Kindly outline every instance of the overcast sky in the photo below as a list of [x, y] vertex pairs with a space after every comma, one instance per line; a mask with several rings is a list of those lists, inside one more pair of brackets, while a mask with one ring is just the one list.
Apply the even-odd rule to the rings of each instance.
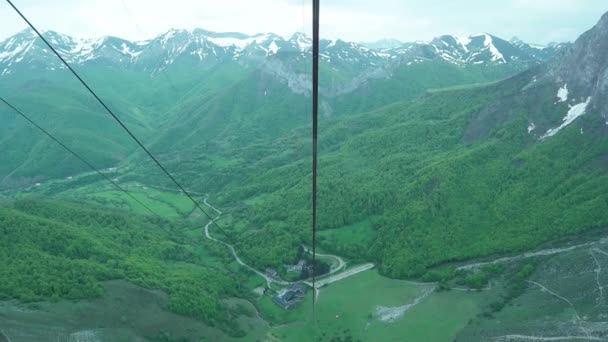
[[[383, 38], [393, 38], [403, 41], [428, 40], [445, 33], [461, 35], [488, 32], [507, 39], [516, 36], [528, 42], [544, 44], [553, 41], [571, 41], [595, 24], [602, 14], [608, 10], [608, 0], [363, 0], [321, 0], [321, 35], [326, 38], [340, 38], [352, 41], [371, 41]], [[41, 30], [52, 30], [79, 37], [95, 37], [111, 35], [133, 40], [150, 38], [171, 28], [203, 28], [214, 31], [234, 31], [248, 33], [273, 32], [287, 37], [297, 31], [310, 33], [310, 0], [96, 0], [12, 0]], [[0, 1], [0, 39], [4, 39], [26, 27], [5, 1]]]

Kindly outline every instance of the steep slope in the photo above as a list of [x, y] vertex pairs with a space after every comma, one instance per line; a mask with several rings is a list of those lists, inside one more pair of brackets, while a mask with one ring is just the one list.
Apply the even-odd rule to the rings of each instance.
[[588, 111], [598, 113], [608, 120], [608, 101], [606, 97], [608, 90], [608, 43], [606, 39], [608, 35], [608, 14], [605, 14], [594, 28], [585, 33], [574, 43], [573, 47], [567, 50], [563, 58], [550, 64], [544, 74], [537, 77], [540, 81], [553, 82], [567, 90], [567, 94], [562, 95], [561, 101], [573, 104], [589, 99]]
[[[608, 132], [602, 101], [593, 102], [594, 97], [605, 98], [602, 76], [606, 66], [603, 43], [608, 37], [605, 27], [608, 17], [604, 15], [596, 27], [579, 38], [559, 60], [537, 67], [504, 81], [479, 88], [430, 92], [417, 100], [398, 103], [367, 113], [324, 120], [320, 135], [319, 227], [325, 230], [336, 229], [347, 231], [355, 226], [364, 226], [368, 242], [337, 245], [333, 240], [322, 242], [324, 248], [337, 250], [354, 258], [375, 259], [385, 274], [396, 277], [419, 275], [432, 266], [464, 259], [528, 250], [548, 241], [608, 226]], [[243, 205], [233, 213], [241, 223], [260, 235], [282, 229], [303, 242], [309, 240], [309, 156], [293, 147], [299, 141], [304, 141], [309, 131], [294, 131], [294, 137], [243, 151], [232, 151], [237, 161], [223, 169], [225, 179], [221, 188], [223, 205], [233, 205], [240, 200]], [[564, 82], [572, 83], [572, 93], [565, 91]], [[246, 251], [248, 239], [245, 233], [241, 245]]]
[[[5, 98], [14, 103], [23, 111], [29, 114], [33, 120], [41, 123], [50, 132], [70, 146], [78, 153], [84, 155], [87, 160], [100, 168], [114, 165], [131, 154], [135, 146], [108, 117], [91, 98], [69, 79], [64, 78], [56, 81], [37, 80], [10, 87], [0, 87]], [[32, 184], [49, 177], [64, 177], [87, 169], [84, 165], [3, 104], [0, 108], [0, 143], [3, 153], [0, 168], [0, 187], [12, 187]], [[122, 112], [120, 117], [139, 134], [145, 135], [146, 130], [142, 120], [133, 115]], [[115, 104], [125, 104], [118, 101]]]
[[[515, 102], [530, 109], [527, 118], [529, 120], [528, 133], [540, 140], [549, 139], [587, 113], [591, 115], [594, 121], [602, 118], [608, 122], [608, 105], [606, 101], [607, 90], [608, 46], [605, 39], [608, 35], [608, 18], [605, 14], [593, 29], [586, 32], [563, 52], [563, 56], [533, 69], [517, 77], [526, 82], [517, 96], [512, 98], [505, 97], [491, 107], [486, 107], [472, 119], [464, 139], [471, 142], [484, 138], [490, 130], [500, 125], [511, 117], [509, 107]], [[606, 125], [593, 125], [586, 123], [581, 128], [581, 133], [586, 132], [593, 134], [606, 131]]]
[[[530, 249], [548, 240], [608, 224], [607, 179], [605, 160], [608, 150], [608, 140], [604, 137], [580, 133], [577, 125], [541, 143], [527, 132], [528, 107], [514, 102], [511, 119], [492, 131], [487, 138], [472, 145], [463, 141], [471, 116], [494, 104], [505, 93], [516, 96], [525, 82], [519, 81], [508, 85], [502, 84], [489, 89], [435, 94], [411, 104], [399, 104], [380, 111], [325, 124], [321, 141], [319, 212], [320, 229], [347, 229], [351, 225], [371, 220], [370, 231], [376, 242], [371, 245], [340, 245], [328, 240], [323, 246], [357, 258], [375, 259], [381, 263], [383, 272], [398, 277], [421, 274], [427, 267], [444, 262]], [[309, 182], [305, 160], [284, 165], [280, 164], [279, 149], [268, 154], [262, 163], [245, 164], [226, 170], [244, 177], [229, 193], [226, 205], [244, 197], [253, 205], [242, 213], [245, 220], [250, 220], [252, 229], [282, 227], [305, 241], [309, 238], [308, 201]], [[278, 164], [273, 165], [266, 158], [273, 158]], [[578, 124], [598, 124], [596, 120]]]

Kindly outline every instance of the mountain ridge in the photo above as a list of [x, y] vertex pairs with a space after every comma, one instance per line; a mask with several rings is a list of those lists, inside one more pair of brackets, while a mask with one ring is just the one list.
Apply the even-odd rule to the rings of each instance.
[[[79, 64], [92, 63], [99, 60], [112, 64], [144, 69], [154, 72], [167, 67], [180, 59], [184, 62], [196, 62], [201, 63], [234, 61], [242, 63], [257, 59], [269, 58], [278, 55], [290, 55], [299, 54], [299, 58], [309, 58], [312, 40], [303, 33], [294, 33], [288, 39], [272, 33], [263, 33], [252, 35], [235, 32], [214, 32], [198, 28], [192, 30], [172, 29], [151, 39], [136, 41], [132, 41], [112, 36], [106, 36], [98, 38], [76, 38], [53, 31], [47, 31], [42, 33], [69, 62]], [[555, 47], [538, 47], [519, 41], [515, 44], [486, 33], [463, 37], [443, 35], [428, 42], [405, 43], [388, 48], [372, 48], [363, 44], [337, 39], [322, 39], [320, 43], [321, 60], [331, 65], [344, 64], [360, 64], [366, 67], [378, 66], [398, 59], [405, 62], [416, 63], [431, 59], [441, 59], [453, 64], [472, 64], [517, 62], [537, 64], [545, 61], [553, 56]], [[51, 53], [30, 29], [26, 29], [0, 42], [0, 76], [13, 73], [16, 66], [25, 63], [31, 68]], [[51, 70], [64, 67], [57, 61], [47, 58], [48, 63], [44, 68]], [[544, 54], [530, 54], [531, 50], [550, 51]], [[153, 60], [159, 60], [158, 66], [147, 64]]]
[[[276, 134], [306, 123], [305, 104], [311, 92], [310, 53], [311, 39], [301, 32], [286, 38], [268, 32], [251, 36], [233, 32], [216, 33], [201, 29], [189, 30], [173, 29], [147, 41], [133, 42], [115, 37], [78, 39], [47, 30], [44, 35], [76, 70], [86, 78], [104, 98], [122, 104], [124, 118], [138, 129], [146, 142], [156, 129], [164, 128], [156, 138], [160, 141], [181, 141], [180, 147], [201, 142], [194, 134], [175, 134], [177, 128], [187, 131], [206, 132], [206, 137], [218, 134], [229, 125], [235, 129], [250, 128], [258, 138]], [[380, 106], [417, 97], [428, 89], [487, 82], [505, 78], [527, 68], [529, 63], [536, 65], [541, 59], [510, 58], [514, 55], [526, 55], [518, 48], [503, 43], [511, 52], [503, 51], [504, 62], [492, 56], [493, 49], [484, 35], [471, 40], [470, 45], [448, 51], [444, 41], [410, 43], [389, 52], [374, 50], [356, 43], [337, 39], [321, 41], [321, 116], [328, 117], [367, 111]], [[29, 103], [24, 109], [35, 114], [49, 112], [63, 113], [56, 119], [57, 125], [85, 125], [81, 107], [77, 103], [86, 99], [71, 78], [59, 60], [29, 29], [0, 42], [0, 89], [5, 89], [17, 103]], [[38, 165], [37, 169], [30, 168], [25, 181], [49, 174], [51, 159], [34, 158], [30, 160], [18, 151], [33, 151], [35, 141], [21, 142], [18, 133], [7, 131], [6, 146], [21, 146], [14, 153], [15, 163], [0, 167], [1, 173], [15, 178], [28, 165]], [[103, 151], [100, 163], [107, 167], [124, 159], [130, 148], [118, 148], [109, 140], [93, 131], [86, 136], [98, 138]], [[69, 93], [70, 105], [66, 109], [59, 100], [44, 97], [54, 87], [58, 95]], [[276, 129], [268, 129], [255, 122], [273, 120]], [[235, 96], [254, 105], [243, 108], [234, 101]], [[163, 143], [154, 145], [164, 152], [169, 147], [179, 146]], [[120, 140], [120, 135], [109, 125], [103, 129], [118, 135], [113, 140]], [[442, 36], [446, 43], [457, 43], [453, 36]], [[98, 148], [89, 145], [86, 150], [98, 154]], [[95, 115], [102, 125], [105, 118]], [[65, 133], [66, 138], [77, 132]]]

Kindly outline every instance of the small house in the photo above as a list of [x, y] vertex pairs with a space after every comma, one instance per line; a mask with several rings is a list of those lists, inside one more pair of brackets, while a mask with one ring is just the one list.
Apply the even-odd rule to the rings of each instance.
[[293, 265], [285, 265], [287, 273], [301, 273], [304, 268], [306, 263], [305, 260], [299, 260], [299, 261], [297, 264]]
[[281, 307], [286, 310], [291, 308], [302, 302], [306, 294], [307, 288], [302, 284], [297, 284], [293, 284], [285, 289], [279, 291], [277, 295], [273, 297], [273, 302], [274, 302]]
[[278, 274], [279, 273], [275, 270], [271, 268], [266, 268], [265, 270], [265, 274], [266, 276], [274, 279], [275, 278], [277, 278]]

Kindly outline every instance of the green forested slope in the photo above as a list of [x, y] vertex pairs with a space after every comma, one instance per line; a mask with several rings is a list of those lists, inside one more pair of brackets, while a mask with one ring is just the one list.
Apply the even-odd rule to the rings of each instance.
[[[0, 83], [0, 92], [2, 96], [67, 145], [99, 168], [111, 167], [126, 161], [137, 150], [137, 146], [111, 117], [67, 70], [4, 77]], [[85, 68], [79, 71], [81, 75], [103, 100], [136, 136], [149, 145], [159, 136], [173, 128], [182, 118], [176, 115], [180, 108], [178, 104], [187, 103], [189, 98], [197, 98], [200, 104], [215, 96], [218, 91], [242, 78], [242, 69], [234, 64], [215, 69], [198, 69], [195, 73], [177, 70], [152, 76], [148, 74], [123, 70], [116, 70], [102, 66]], [[50, 141], [45, 136], [3, 104], [0, 108], [0, 147], [4, 152], [0, 166], [0, 188], [12, 188], [32, 184], [37, 181], [68, 176], [78, 172], [89, 171], [86, 166]]]
[[[517, 63], [500, 65], [471, 65], [461, 66], [443, 61], [426, 61], [428, 62], [402, 65], [389, 71], [387, 77], [376, 79], [371, 79], [363, 84], [351, 93], [324, 99], [332, 105], [333, 113], [355, 113], [373, 110], [385, 105], [399, 101], [410, 100], [424, 94], [426, 90], [441, 88], [491, 82], [509, 77], [525, 69], [525, 66]], [[321, 72], [320, 78], [327, 77]], [[320, 96], [324, 96], [323, 88]]]
[[[428, 267], [446, 262], [533, 248], [542, 242], [606, 224], [605, 170], [606, 140], [599, 117], [591, 113], [550, 139], [539, 143], [540, 134], [561, 120], [568, 107], [553, 100], [555, 90], [543, 87], [522, 93], [531, 78], [532, 71], [505, 81], [484, 87], [429, 92], [416, 99], [395, 103], [370, 112], [322, 118], [320, 131], [319, 228], [329, 230], [366, 222], [370, 239], [363, 244], [336, 245], [327, 240], [324, 247], [363, 260], [376, 260], [384, 273], [397, 277], [420, 275]], [[300, 114], [306, 105], [280, 86], [252, 87], [259, 75], [255, 73], [212, 95], [197, 94], [168, 111], [180, 119], [164, 118], [168, 133], [152, 138], [154, 148], [171, 171], [189, 188], [214, 194], [213, 202], [232, 209], [228, 229], [238, 232], [237, 246], [251, 263], [258, 267], [279, 266], [292, 261], [298, 245], [309, 240], [310, 218], [310, 160], [309, 129]], [[136, 179], [149, 184], [166, 185], [166, 179], [145, 161], [136, 157], [131, 164], [134, 170], [120, 179]], [[531, 121], [539, 127], [531, 135], [526, 130]], [[268, 98], [261, 90], [279, 94]], [[252, 104], [249, 108], [242, 106], [241, 99]]]
[[[290, 130], [309, 124], [310, 96], [292, 91], [287, 81], [258, 68], [234, 63], [224, 63], [195, 68], [179, 64], [152, 75], [140, 71], [117, 69], [100, 63], [76, 68], [81, 75], [116, 114], [142, 141], [164, 160], [186, 155], [188, 160], [219, 150], [232, 152], [236, 149], [247, 149], [256, 144], [270, 144], [275, 139], [289, 135]], [[136, 146], [86, 90], [65, 70], [4, 76], [0, 84], [0, 91], [4, 97], [97, 166], [101, 168], [115, 166], [139, 155]], [[327, 117], [337, 117], [374, 109], [398, 100], [412, 99], [429, 89], [492, 81], [511, 75], [524, 67], [519, 65], [458, 66], [442, 62], [428, 62], [395, 68], [389, 77], [369, 80], [351, 90], [347, 80], [328, 91], [321, 114]], [[52, 178], [63, 177], [86, 170], [85, 166], [48, 142], [45, 137], [5, 106], [0, 106], [0, 148], [6, 151], [0, 166], [0, 187], [13, 188]], [[327, 68], [325, 78], [336, 71]]]
[[[560, 121], [567, 109], [565, 105], [555, 104], [548, 88], [540, 87], [526, 93], [520, 91], [531, 79], [528, 73], [504, 82], [484, 88], [433, 93], [414, 101], [395, 104], [369, 113], [323, 121], [320, 132], [319, 193], [319, 229], [334, 229], [371, 219], [375, 238], [372, 244], [343, 246], [328, 244], [324, 247], [358, 258], [377, 260], [384, 274], [396, 277], [420, 275], [428, 267], [446, 262], [531, 249], [544, 242], [608, 224], [608, 184], [605, 161], [608, 151], [608, 141], [602, 118], [592, 113], [579, 119], [555, 136], [540, 142], [538, 138], [545, 128]], [[233, 213], [256, 233], [276, 237], [276, 231], [287, 232], [297, 241], [308, 241], [310, 226], [310, 156], [304, 151], [298, 152], [289, 141], [304, 141], [306, 130], [293, 133], [303, 139], [282, 139], [271, 145], [257, 148], [258, 157], [248, 159], [241, 150], [232, 152], [238, 163], [224, 168], [226, 178], [220, 199], [226, 206], [247, 199], [245, 206]], [[251, 260], [262, 260], [262, 254], [289, 255], [294, 243], [273, 243], [261, 252], [257, 247], [261, 241], [243, 233], [241, 247]], [[542, 127], [530, 134], [526, 129], [532, 120]], [[283, 260], [279, 257], [269, 264], [280, 265]]]
[[0, 208], [0, 262], [3, 266], [0, 270], [0, 298], [15, 298], [25, 302], [42, 300], [81, 299], [101, 296], [100, 280], [125, 279], [143, 287], [164, 290], [169, 294], [169, 309], [174, 312], [193, 317], [235, 333], [235, 327], [231, 321], [231, 312], [221, 303], [222, 299], [238, 294], [240, 290], [238, 276], [227, 270], [213, 267], [200, 252], [200, 243], [185, 237], [170, 222], [105, 209], [101, 210], [73, 204], [35, 200], [25, 200]]

